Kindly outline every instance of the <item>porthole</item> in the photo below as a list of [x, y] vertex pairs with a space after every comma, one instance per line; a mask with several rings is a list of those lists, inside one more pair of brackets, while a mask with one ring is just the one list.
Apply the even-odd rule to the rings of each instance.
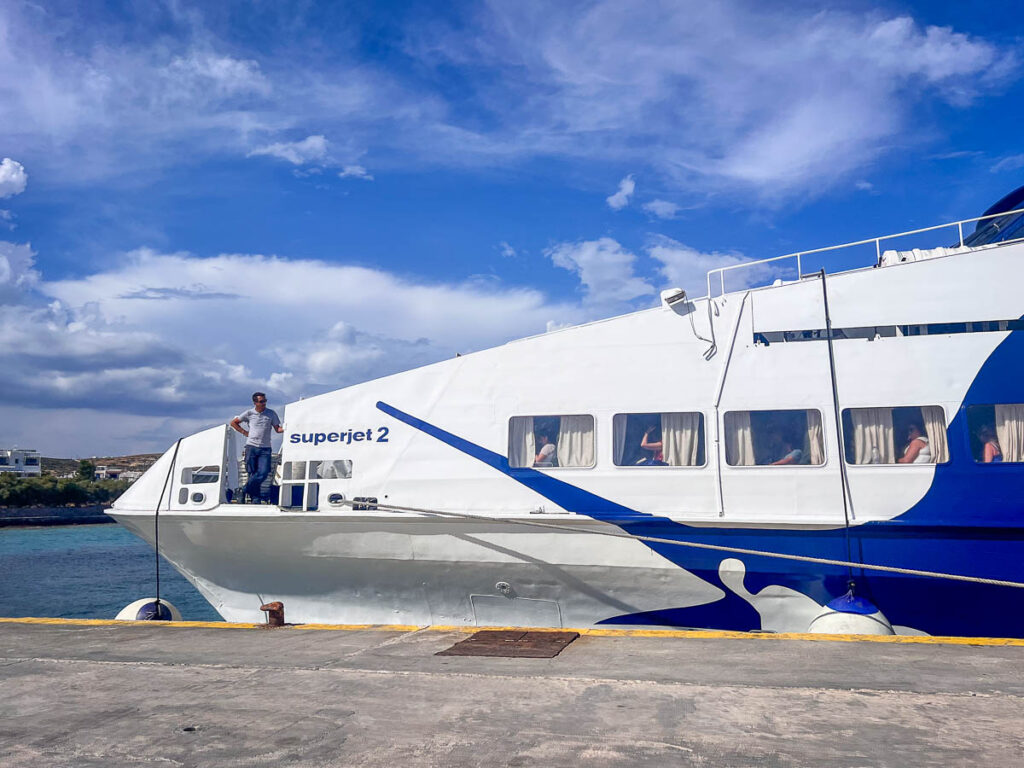
[[178, 503], [182, 505], [187, 504], [189, 497], [189, 489], [186, 487], [184, 487], [179, 490], [178, 499]]
[[345, 500], [344, 494], [338, 493], [331, 493], [328, 497], [328, 503], [333, 506], [339, 506], [343, 504]]
[[205, 501], [205, 492], [197, 491], [191, 494], [191, 498], [192, 502], [197, 504], [201, 503]]

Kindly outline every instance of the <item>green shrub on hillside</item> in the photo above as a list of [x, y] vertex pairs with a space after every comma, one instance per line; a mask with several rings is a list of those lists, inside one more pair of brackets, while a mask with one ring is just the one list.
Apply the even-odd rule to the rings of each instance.
[[122, 494], [129, 486], [128, 480], [84, 480], [76, 478], [59, 478], [48, 476], [25, 478], [16, 476], [12, 473], [0, 473], [0, 506], [16, 507], [27, 506], [59, 506], [110, 503]]

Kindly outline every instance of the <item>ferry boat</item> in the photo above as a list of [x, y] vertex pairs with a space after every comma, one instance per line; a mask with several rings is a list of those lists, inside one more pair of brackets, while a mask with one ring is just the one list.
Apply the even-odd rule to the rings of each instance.
[[[524, 339], [289, 404], [285, 408], [277, 505], [238, 504], [240, 436], [224, 424], [179, 440], [113, 506], [108, 514], [153, 545], [230, 621], [260, 621], [262, 604], [281, 600], [292, 623], [582, 627], [621, 626], [805, 632], [839, 598], [876, 612], [895, 633], [1024, 637], [1024, 213], [1024, 186], [975, 219], [711, 270], [701, 299], [670, 289], [655, 308]], [[948, 245], [913, 248], [928, 238]]]

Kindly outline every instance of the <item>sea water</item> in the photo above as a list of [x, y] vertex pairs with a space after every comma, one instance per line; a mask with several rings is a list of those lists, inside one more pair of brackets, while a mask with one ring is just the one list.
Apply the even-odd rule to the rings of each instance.
[[[138, 599], [155, 596], [155, 556], [150, 546], [118, 524], [0, 528], [0, 617], [45, 617], [113, 619], [121, 608]], [[219, 615], [197, 590], [163, 559], [160, 568], [160, 595], [176, 606], [185, 620], [220, 620]]]

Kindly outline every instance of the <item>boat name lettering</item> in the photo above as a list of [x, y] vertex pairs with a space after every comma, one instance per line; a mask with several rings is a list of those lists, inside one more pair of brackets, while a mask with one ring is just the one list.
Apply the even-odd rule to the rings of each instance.
[[309, 443], [316, 445], [323, 443], [338, 443], [351, 444], [355, 442], [373, 442], [384, 443], [388, 442], [389, 428], [382, 426], [375, 429], [371, 428], [356, 430], [350, 429], [346, 431], [326, 432], [292, 433], [289, 439], [292, 444]]

